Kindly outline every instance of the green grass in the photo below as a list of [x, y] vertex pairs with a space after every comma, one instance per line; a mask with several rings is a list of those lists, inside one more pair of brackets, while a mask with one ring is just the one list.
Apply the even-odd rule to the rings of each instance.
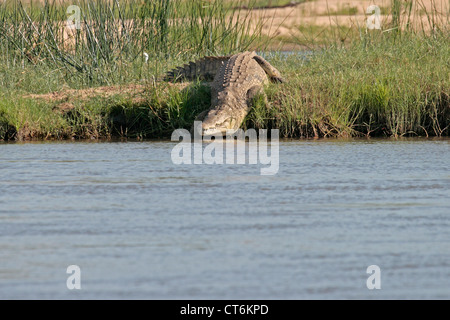
[[292, 43], [311, 50], [326, 46], [349, 42], [359, 36], [358, 30], [353, 27], [334, 25], [327, 26], [307, 25], [302, 25], [298, 27], [299, 32], [298, 35], [292, 35], [288, 38], [281, 39], [285, 43]]
[[[27, 97], [19, 98], [14, 94], [3, 93], [0, 97], [0, 140], [73, 139], [109, 139], [115, 137], [138, 138], [169, 137], [176, 128], [190, 128], [197, 114], [209, 107], [210, 95], [210, 88], [198, 82], [182, 90], [165, 83], [159, 83], [153, 86], [149, 84], [138, 98], [133, 92], [127, 93], [121, 93], [120, 89], [108, 98], [98, 94], [83, 98], [69, 96], [59, 100], [49, 101]], [[59, 106], [69, 103], [72, 107], [64, 111]]]
[[19, 140], [31, 138], [47, 139], [53, 137], [57, 139], [67, 138], [66, 131], [68, 127], [65, 119], [59, 117], [54, 115], [49, 104], [27, 99], [9, 96], [8, 98], [4, 97], [0, 100], [0, 139], [6, 140], [19, 138]]
[[[261, 40], [260, 34], [249, 34], [248, 23], [236, 24], [225, 7], [214, 1], [212, 7], [199, 7], [203, 2], [195, 0], [190, 5], [181, 1], [178, 13], [154, 0], [153, 7], [126, 8], [126, 1], [122, 1], [120, 9], [93, 0], [83, 22], [91, 27], [78, 31], [74, 47], [65, 48], [58, 30], [53, 23], [59, 23], [58, 7], [50, 3], [43, 7], [0, 6], [0, 140], [55, 139], [81, 139], [122, 137], [133, 138], [168, 138], [176, 128], [190, 128], [196, 115], [209, 107], [210, 95], [209, 88], [196, 81], [185, 89], [157, 80], [170, 68], [206, 54], [224, 54], [244, 50]], [[428, 31], [398, 28], [393, 31], [354, 29], [339, 26], [304, 30], [305, 37], [289, 39], [295, 43], [315, 49], [308, 54], [300, 53], [268, 55], [267, 59], [281, 71], [286, 80], [285, 84], [270, 84], [265, 88], [269, 104], [260, 96], [244, 124], [245, 128], [279, 128], [281, 137], [424, 136], [448, 136], [450, 123], [450, 45], [447, 27], [435, 24]], [[42, 99], [29, 97], [32, 93], [37, 94], [114, 85], [112, 95], [88, 94], [82, 98], [70, 93], [59, 99]], [[112, 31], [117, 24], [126, 26], [120, 37]], [[130, 92], [122, 89], [131, 84], [144, 88]], [[128, 16], [136, 15], [133, 23], [119, 17], [121, 13]], [[202, 18], [203, 24], [189, 23], [194, 17]], [[185, 23], [174, 22], [173, 16], [186, 18]], [[144, 62], [142, 52], [149, 53], [149, 62]], [[71, 105], [69, 109], [61, 109], [64, 104]]]
[[120, 82], [124, 83], [136, 77], [136, 73], [129, 74], [129, 70], [136, 71], [143, 67], [143, 53], [149, 54], [149, 68], [153, 73], [165, 67], [170, 61], [184, 59], [207, 54], [226, 54], [246, 49], [258, 35], [258, 31], [250, 32], [248, 14], [240, 10], [231, 11], [220, 0], [213, 0], [206, 5], [202, 0], [185, 1], [181, 0], [156, 0], [139, 3], [129, 0], [113, 1], [95, 0], [73, 1], [80, 9], [80, 29], [65, 29], [70, 14], [65, 13], [67, 6], [54, 1], [47, 1], [42, 5], [23, 6], [20, 1], [8, 0], [0, 4], [0, 62], [6, 70], [23, 69], [32, 66], [43, 68], [51, 68], [72, 85], [78, 84], [82, 86], [108, 85]]
[[286, 57], [274, 56], [271, 60], [279, 67], [288, 80], [285, 85], [270, 85], [267, 89], [271, 103], [270, 107], [262, 105], [254, 109], [248, 118], [247, 126], [279, 128], [281, 136], [289, 137], [376, 136], [398, 137], [403, 136], [439, 136], [448, 135], [450, 123], [450, 54], [450, 45], [445, 36], [423, 37], [409, 34], [405, 34], [401, 37], [382, 36], [376, 40], [356, 41], [347, 47], [333, 46], [321, 52], [308, 56], [306, 60], [296, 54]]

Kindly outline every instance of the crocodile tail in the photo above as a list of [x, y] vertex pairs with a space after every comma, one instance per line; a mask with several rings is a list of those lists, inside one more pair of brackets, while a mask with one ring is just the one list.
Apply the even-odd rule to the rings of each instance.
[[211, 56], [206, 56], [194, 62], [190, 62], [186, 64], [181, 67], [178, 67], [169, 71], [164, 78], [165, 81], [172, 81], [174, 82], [182, 80], [186, 80], [191, 81], [196, 79], [207, 80], [212, 80], [224, 62], [228, 60], [231, 56], [221, 56], [217, 57]]

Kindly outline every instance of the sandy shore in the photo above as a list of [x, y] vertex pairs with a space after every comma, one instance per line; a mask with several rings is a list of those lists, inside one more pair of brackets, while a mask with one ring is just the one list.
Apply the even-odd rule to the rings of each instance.
[[[317, 0], [299, 4], [293, 7], [256, 10], [253, 13], [255, 20], [263, 18], [266, 22], [263, 28], [263, 33], [269, 37], [280, 36], [285, 38], [290, 37], [297, 36], [301, 33], [300, 29], [313, 26], [318, 27], [366, 27], [368, 17], [375, 15], [377, 12], [373, 10], [367, 10], [372, 6], [377, 6], [380, 10], [379, 18], [381, 30], [386, 30], [389, 26], [389, 19], [387, 15], [391, 12], [391, 0], [381, 0], [377, 1], [369, 0], [348, 0], [344, 1], [332, 0]], [[440, 25], [448, 24], [448, 13], [450, 9], [450, 2], [447, 0], [431, 0], [426, 1], [413, 1], [412, 11], [409, 16], [411, 21], [416, 27], [430, 29], [432, 23]], [[408, 20], [407, 11], [403, 9], [400, 20], [404, 23]], [[437, 15], [433, 15], [430, 22], [428, 13], [435, 12], [440, 13]]]

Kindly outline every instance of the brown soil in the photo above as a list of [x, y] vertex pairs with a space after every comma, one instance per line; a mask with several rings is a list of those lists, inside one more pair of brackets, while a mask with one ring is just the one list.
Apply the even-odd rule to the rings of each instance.
[[106, 97], [107, 98], [119, 94], [138, 93], [142, 93], [144, 90], [144, 86], [140, 85], [133, 85], [119, 86], [109, 86], [76, 90], [74, 89], [67, 89], [62, 91], [45, 94], [31, 94], [24, 97], [26, 98], [41, 99], [47, 101], [51, 101], [66, 102], [70, 100], [87, 100], [93, 97], [98, 96]]

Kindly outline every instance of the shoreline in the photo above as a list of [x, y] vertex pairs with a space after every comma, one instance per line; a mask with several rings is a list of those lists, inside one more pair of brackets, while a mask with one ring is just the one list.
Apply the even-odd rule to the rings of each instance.
[[[446, 141], [450, 142], [450, 136], [431, 136], [427, 137], [423, 136], [384, 137], [364, 137], [322, 137], [318, 138], [314, 137], [304, 138], [280, 138], [277, 140], [281, 143], [298, 142], [316, 142], [321, 143], [334, 142], [338, 143], [345, 142], [401, 142], [442, 141]], [[146, 138], [142, 139], [136, 138], [114, 137], [110, 138], [100, 138], [92, 139], [94, 138], [76, 139], [49, 139], [45, 140], [41, 139], [21, 140], [10, 140], [8, 141], [0, 140], [0, 145], [17, 144], [27, 144], [78, 143], [172, 143], [177, 144], [181, 141], [174, 141], [169, 138], [171, 137], [161, 138]], [[207, 144], [211, 142], [202, 141], [203, 144]], [[270, 142], [270, 136], [266, 140]]]

